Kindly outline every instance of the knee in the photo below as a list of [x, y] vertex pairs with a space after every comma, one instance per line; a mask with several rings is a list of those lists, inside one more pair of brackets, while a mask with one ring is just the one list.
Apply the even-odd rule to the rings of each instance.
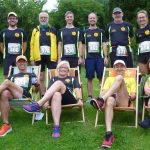
[[59, 86], [60, 87], [64, 87], [65, 85], [63, 82], [58, 80], [59, 81], [55, 81], [54, 84]]
[[121, 75], [117, 75], [115, 79], [117, 80], [115, 81], [122, 81], [123, 80], [123, 76]]
[[110, 97], [106, 100], [105, 107], [113, 107], [115, 103], [115, 99], [112, 97]]
[[60, 92], [55, 92], [52, 99], [57, 100], [59, 100], [60, 99], [61, 101], [61, 97], [62, 97]]
[[13, 83], [9, 80], [8, 79], [4, 80], [4, 82], [3, 82], [5, 86], [9, 86], [11, 84], [9, 83]]
[[1, 94], [1, 100], [5, 100], [9, 98], [10, 92], [8, 90], [4, 90]]

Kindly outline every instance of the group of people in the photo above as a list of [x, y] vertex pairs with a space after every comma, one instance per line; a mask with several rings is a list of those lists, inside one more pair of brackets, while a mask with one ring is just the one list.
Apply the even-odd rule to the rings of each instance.
[[[4, 61], [3, 64], [3, 71], [6, 79], [0, 86], [0, 108], [3, 124], [0, 130], [0, 137], [3, 136], [13, 130], [8, 120], [9, 110], [9, 102], [12, 98], [31, 97], [29, 91], [32, 85], [36, 87], [40, 86], [41, 98], [38, 102], [31, 103], [33, 104], [23, 106], [24, 111], [31, 113], [41, 112], [41, 107], [47, 103], [51, 105], [52, 116], [54, 121], [52, 136], [54, 138], [60, 137], [60, 130], [59, 123], [60, 125], [61, 105], [63, 104], [78, 103], [83, 106], [82, 96], [79, 83], [75, 77], [68, 76], [69, 69], [76, 67], [82, 64], [85, 64], [85, 68], [87, 81], [87, 93], [88, 97], [87, 99], [94, 108], [99, 109], [105, 107], [106, 137], [102, 143], [102, 147], [111, 147], [114, 141], [114, 136], [112, 132], [113, 108], [115, 106], [128, 106], [130, 101], [134, 100], [136, 96], [136, 83], [135, 79], [127, 80], [124, 76], [126, 68], [133, 68], [133, 55], [131, 46], [132, 46], [134, 37], [133, 26], [129, 23], [123, 20], [123, 11], [118, 7], [114, 8], [112, 13], [113, 21], [107, 25], [105, 31], [97, 27], [98, 16], [92, 11], [88, 16], [89, 28], [83, 31], [73, 25], [74, 17], [74, 13], [68, 10], [65, 14], [66, 26], [58, 31], [49, 25], [49, 15], [45, 12], [41, 12], [39, 15], [39, 26], [35, 27], [32, 32], [30, 44], [30, 59], [31, 65], [41, 65], [40, 82], [32, 83], [32, 78], [34, 74], [27, 73], [27, 59], [24, 55], [27, 48], [27, 37], [25, 31], [17, 27], [18, 17], [15, 12], [10, 12], [7, 17], [8, 24], [8, 28], [2, 30], [0, 34], [0, 50], [3, 54]], [[147, 68], [147, 63], [149, 63], [150, 51], [150, 26], [148, 23], [148, 13], [144, 10], [137, 11], [137, 22], [139, 26], [137, 29], [135, 34], [136, 40], [139, 46], [138, 51], [139, 58], [138, 60], [140, 71], [142, 75], [149, 73], [149, 68]], [[113, 67], [116, 72], [116, 77], [107, 79], [101, 94], [97, 99], [94, 99], [92, 95], [93, 91], [92, 81], [96, 72], [99, 83], [101, 82], [104, 66], [109, 66], [109, 58], [111, 67]], [[58, 76], [51, 79], [49, 85], [49, 89], [46, 91], [44, 83], [45, 71], [46, 66], [49, 70], [57, 68]], [[17, 65], [20, 72], [16, 75], [8, 76], [9, 66]], [[147, 95], [150, 95], [148, 84], [146, 84], [144, 89]], [[143, 127], [145, 123], [141, 122], [140, 125]], [[149, 120], [149, 127], [150, 125], [150, 118]]]

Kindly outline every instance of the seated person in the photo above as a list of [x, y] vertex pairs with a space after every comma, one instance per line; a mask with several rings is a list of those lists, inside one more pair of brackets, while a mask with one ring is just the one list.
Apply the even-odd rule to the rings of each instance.
[[[1, 115], [3, 122], [3, 124], [1, 128], [0, 129], [0, 137], [2, 137], [6, 135], [8, 133], [12, 131], [12, 129], [11, 125], [10, 125], [8, 120], [9, 112], [10, 108], [9, 103], [10, 100], [16, 98], [20, 99], [21, 98], [26, 98], [31, 97], [30, 90], [32, 84], [34, 85], [38, 85], [37, 80], [37, 78], [35, 81], [35, 74], [31, 73], [27, 73], [27, 59], [25, 56], [21, 55], [19, 55], [16, 59], [16, 65], [18, 68], [19, 69], [19, 73], [14, 75], [12, 75], [6, 79], [4, 81], [0, 86], [0, 105]], [[33, 76], [34, 78], [34, 83], [33, 80]]]
[[61, 112], [61, 105], [72, 104], [77, 103], [77, 102], [81, 105], [83, 105], [82, 99], [82, 95], [80, 89], [80, 85], [77, 79], [71, 76], [68, 76], [69, 71], [70, 67], [69, 63], [66, 61], [62, 61], [57, 65], [58, 75], [58, 76], [51, 79], [49, 84], [49, 88], [46, 92], [44, 96], [36, 103], [33, 103], [29, 105], [24, 105], [23, 108], [26, 112], [31, 113], [41, 112], [41, 107], [48, 102], [50, 102], [51, 106], [52, 115], [54, 123], [53, 128], [52, 138], [59, 138], [60, 136], [60, 128], [59, 128]]
[[[145, 82], [146, 80], [144, 87], [144, 91], [143, 95], [144, 93], [147, 97], [146, 99], [145, 97], [145, 102], [146, 106], [149, 106], [150, 108], [150, 76], [148, 75], [146, 75], [145, 78], [146, 79]], [[141, 122], [139, 122], [139, 126], [140, 126], [145, 129], [150, 128], [150, 116], [149, 116], [146, 118]], [[149, 74], [150, 72], [150, 59], [149, 59], [147, 64], [148, 70]]]
[[124, 77], [125, 75], [126, 66], [124, 61], [120, 60], [116, 60], [113, 66], [116, 73], [116, 76], [114, 77], [107, 77], [103, 87], [103, 88], [100, 98], [99, 96], [96, 100], [94, 99], [91, 100], [90, 103], [94, 108], [99, 109], [103, 107], [104, 107], [105, 113], [106, 132], [106, 136], [103, 142], [102, 143], [102, 147], [111, 147], [114, 141], [114, 136], [112, 132], [112, 128], [113, 112], [113, 107], [117, 106], [124, 107], [128, 107], [131, 100], [135, 100], [136, 96], [136, 83], [135, 78], [128, 78]]

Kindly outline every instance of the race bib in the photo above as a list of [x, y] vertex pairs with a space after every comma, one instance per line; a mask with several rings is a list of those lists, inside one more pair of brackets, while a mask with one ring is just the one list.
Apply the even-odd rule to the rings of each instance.
[[21, 46], [19, 43], [8, 43], [8, 53], [11, 54], [20, 54]]
[[40, 46], [40, 54], [43, 55], [50, 55], [50, 46]]
[[30, 77], [18, 77], [17, 79], [17, 76], [14, 80], [14, 83], [21, 87], [23, 87], [28, 88], [29, 78]]
[[143, 41], [145, 42], [141, 42], [139, 45], [139, 52], [142, 53], [150, 52], [150, 41]]
[[98, 53], [99, 51], [99, 42], [88, 42], [88, 52], [91, 53]]
[[64, 46], [64, 55], [75, 55], [76, 53], [76, 51], [75, 44], [67, 44], [65, 45]]
[[116, 56], [128, 56], [127, 50], [125, 46], [118, 46], [116, 50]]

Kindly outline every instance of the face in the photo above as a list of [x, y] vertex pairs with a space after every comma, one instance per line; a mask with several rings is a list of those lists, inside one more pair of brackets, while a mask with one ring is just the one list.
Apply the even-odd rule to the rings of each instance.
[[64, 77], [68, 76], [69, 69], [68, 68], [66, 64], [61, 65], [58, 69], [59, 75], [60, 77]]
[[49, 20], [49, 17], [47, 13], [43, 12], [39, 14], [39, 21], [41, 25], [47, 25]]
[[121, 12], [116, 12], [112, 14], [112, 16], [114, 20], [114, 22], [120, 23], [121, 21], [122, 23], [123, 13]]
[[66, 19], [67, 24], [73, 24], [74, 19], [74, 15], [71, 13], [67, 14], [65, 17], [65, 21]]
[[11, 15], [9, 16], [7, 21], [8, 21], [9, 26], [12, 26], [13, 27], [17, 25], [18, 21], [17, 17], [13, 15]]
[[119, 75], [124, 75], [125, 71], [125, 67], [126, 68], [122, 63], [119, 63], [115, 65], [114, 68], [118, 76]]
[[137, 23], [138, 23], [140, 27], [145, 26], [148, 24], [148, 19], [145, 13], [139, 13], [137, 16]]
[[26, 71], [27, 66], [27, 62], [23, 59], [19, 59], [17, 63], [16, 64], [20, 71]]
[[92, 13], [90, 15], [89, 13], [88, 20], [88, 21], [91, 26], [95, 26], [97, 22], [97, 18], [96, 14]]

